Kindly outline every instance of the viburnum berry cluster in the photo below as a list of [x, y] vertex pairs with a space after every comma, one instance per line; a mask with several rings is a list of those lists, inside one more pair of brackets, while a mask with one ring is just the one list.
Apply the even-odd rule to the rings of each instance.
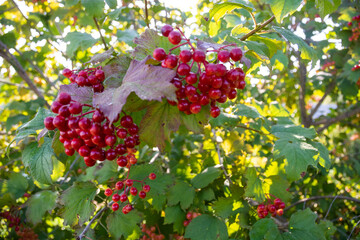
[[331, 61], [329, 62], [325, 62], [321, 68], [321, 70], [330, 72], [331, 74], [335, 75], [337, 72], [337, 70], [335, 66], [335, 61]]
[[186, 219], [188, 220], [184, 220], [183, 225], [184, 227], [188, 226], [193, 219], [201, 215], [201, 213], [193, 212], [189, 211], [186, 215]]
[[[144, 180], [139, 180], [129, 179], [130, 167], [126, 179], [124, 179], [124, 180], [116, 182], [114, 189], [110, 188], [105, 189], [104, 194], [108, 197], [112, 196], [112, 201], [114, 202], [112, 205], [112, 211], [116, 211], [120, 208], [119, 201], [124, 204], [122, 211], [125, 214], [129, 213], [130, 211], [134, 209], [134, 207], [130, 202], [130, 201], [128, 197], [130, 193], [133, 197], [134, 196], [138, 195], [142, 199], [146, 198], [146, 193], [150, 191], [150, 186], [146, 184]], [[156, 179], [156, 174], [154, 173], [150, 173], [148, 177], [151, 181]], [[134, 186], [134, 182], [137, 182], [141, 184], [142, 190], [138, 191], [138, 189]]]
[[265, 204], [262, 204], [258, 205], [257, 210], [257, 211], [259, 218], [264, 218], [270, 213], [272, 217], [275, 217], [276, 215], [281, 216], [284, 214], [283, 209], [285, 208], [285, 204], [281, 199], [277, 198], [274, 199], [272, 203], [272, 201], [271, 198], [268, 198]]
[[75, 83], [79, 86], [81, 87], [85, 86], [92, 87], [94, 92], [102, 92], [104, 91], [104, 87], [102, 83], [105, 79], [105, 74], [100, 65], [99, 67], [95, 68], [90, 68], [77, 71], [68, 69], [64, 69], [62, 72], [63, 75], [68, 78], [71, 82], [71, 83]]
[[[171, 81], [177, 89], [176, 94], [177, 98], [177, 102], [169, 101], [170, 104], [177, 105], [179, 110], [187, 114], [195, 114], [200, 113], [202, 106], [211, 105], [210, 115], [215, 118], [220, 115], [220, 110], [217, 106], [217, 103], [224, 103], [229, 99], [234, 99], [237, 95], [236, 89], [245, 89], [245, 74], [241, 67], [235, 67], [235, 62], [239, 62], [242, 58], [243, 54], [242, 50], [234, 44], [223, 46], [217, 49], [208, 49], [205, 51], [195, 48], [190, 41], [183, 33], [180, 29], [175, 30], [169, 25], [164, 25], [161, 30], [163, 36], [168, 38], [169, 42], [177, 46], [170, 49], [167, 54], [163, 48], [156, 48], [153, 52], [154, 59], [161, 62], [161, 66], [165, 68], [176, 69], [177, 74]], [[173, 50], [187, 44], [191, 49], [184, 49], [180, 51], [179, 55], [172, 54]], [[216, 54], [216, 60], [210, 62], [206, 61], [207, 55], [210, 51]], [[231, 66], [229, 70], [225, 64]], [[191, 71], [197, 68], [196, 72]]]
[[352, 71], [356, 71], [360, 69], [360, 61], [359, 59], [359, 63], [355, 65], [352, 67]]
[[19, 236], [18, 240], [37, 240], [38, 238], [38, 234], [37, 234], [30, 228], [23, 225], [19, 216], [16, 216], [16, 209], [17, 208], [13, 207], [9, 211], [1, 212], [0, 214], [0, 218], [6, 219], [6, 223], [8, 228], [14, 228], [15, 233]]
[[[130, 115], [124, 115], [121, 119], [119, 114], [117, 118], [112, 124], [99, 109], [95, 109], [90, 105], [84, 104], [74, 101], [68, 93], [61, 92], [56, 101], [54, 101], [51, 107], [52, 112], [58, 114], [55, 118], [50, 116], [44, 119], [45, 127], [49, 130], [59, 129], [60, 133], [59, 141], [63, 143], [67, 155], [72, 156], [77, 151], [80, 156], [84, 157], [85, 164], [90, 167], [95, 165], [97, 161], [102, 161], [107, 160], [111, 161], [117, 159], [117, 164], [121, 167], [128, 167], [132, 164], [136, 164], [137, 160], [135, 157], [136, 150], [134, 147], [140, 144], [138, 132], [139, 128], [133, 121]], [[91, 108], [89, 111], [83, 113], [83, 107]], [[91, 114], [91, 118], [86, 117]], [[120, 123], [116, 123], [120, 120]]]
[[348, 27], [352, 28], [352, 36], [349, 37], [349, 41], [357, 41], [359, 39], [360, 33], [360, 15], [356, 15], [358, 16], [353, 17], [351, 22], [348, 22]]
[[141, 240], [161, 240], [165, 239], [165, 236], [162, 234], [161, 233], [159, 228], [157, 234], [156, 231], [157, 228], [154, 226], [149, 227], [145, 224], [143, 224], [142, 227], [141, 231], [144, 233], [143, 238], [142, 236]]

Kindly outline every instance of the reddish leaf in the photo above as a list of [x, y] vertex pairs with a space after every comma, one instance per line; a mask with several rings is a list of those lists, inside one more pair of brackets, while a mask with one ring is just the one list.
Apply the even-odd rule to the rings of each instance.
[[71, 95], [72, 100], [74, 100], [78, 102], [83, 104], [86, 103], [92, 103], [93, 91], [91, 87], [79, 87], [79, 86], [75, 84], [71, 84], [69, 85], [61, 85], [60, 88], [59, 95], [61, 92], [65, 92]]

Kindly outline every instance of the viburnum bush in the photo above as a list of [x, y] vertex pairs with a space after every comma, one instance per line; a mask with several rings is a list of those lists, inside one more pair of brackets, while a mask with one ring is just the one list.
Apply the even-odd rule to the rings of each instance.
[[326, 1], [199, 1], [197, 13], [170, 8], [158, 1], [122, 1], [122, 5], [112, 0], [76, 1], [5, 1], [0, 7], [0, 55], [3, 65], [0, 69], [1, 81], [0, 143], [3, 148], [0, 167], [0, 236], [4, 239], [186, 239], [201, 240], [252, 239], [355, 239], [359, 233], [359, 150], [359, 87], [360, 77], [359, 10], [356, 2]]

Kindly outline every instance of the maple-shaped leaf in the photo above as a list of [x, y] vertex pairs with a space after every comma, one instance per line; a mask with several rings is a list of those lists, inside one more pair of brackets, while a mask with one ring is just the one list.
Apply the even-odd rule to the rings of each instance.
[[101, 93], [94, 95], [93, 104], [99, 107], [109, 119], [111, 121], [113, 121], [121, 111], [130, 93], [134, 92], [141, 100], [154, 100], [161, 101], [163, 97], [172, 100], [176, 99], [175, 91], [176, 89], [174, 85], [170, 82], [176, 74], [174, 70], [163, 68], [159, 66], [147, 65], [146, 62], [150, 57], [150, 55], [141, 61], [133, 60], [130, 65], [125, 75], [120, 87], [108, 89]]
[[106, 80], [105, 78], [103, 85], [104, 83], [105, 88], [116, 88], [120, 86], [125, 75], [130, 65], [132, 59], [127, 55], [123, 55], [117, 56], [109, 60], [103, 68], [103, 70], [105, 74]]
[[71, 99], [78, 102], [82, 104], [88, 104], [92, 102], [93, 95], [93, 91], [91, 87], [80, 87], [76, 84], [71, 84], [67, 85], [61, 85], [60, 88], [59, 94], [62, 92], [64, 92], [68, 93], [71, 97]]
[[96, 54], [92, 57], [90, 61], [86, 62], [87, 64], [91, 63], [92, 64], [100, 63], [103, 62], [111, 57], [114, 52], [114, 48], [111, 47], [110, 49], [102, 53]]

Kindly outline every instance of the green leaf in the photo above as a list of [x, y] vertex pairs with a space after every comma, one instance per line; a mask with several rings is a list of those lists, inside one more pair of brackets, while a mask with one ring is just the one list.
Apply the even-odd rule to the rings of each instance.
[[98, 189], [93, 183], [89, 182], [75, 182], [72, 186], [63, 192], [60, 199], [62, 205], [64, 205], [64, 210], [62, 215], [64, 219], [64, 225], [71, 225], [75, 224], [78, 219], [79, 225], [81, 225], [85, 222], [88, 221], [94, 212], [95, 208], [94, 204], [92, 202], [94, 199]]
[[215, 212], [216, 215], [220, 217], [225, 219], [229, 217], [237, 214], [237, 213], [234, 208], [234, 200], [235, 199], [227, 197], [229, 198], [220, 198], [215, 202], [213, 204], [213, 208]]
[[208, 168], [207, 168], [203, 171], [195, 176], [192, 180], [192, 184], [196, 189], [201, 188], [203, 188], [207, 186], [220, 176], [222, 172], [221, 171], [219, 168], [214, 167], [210, 167]]
[[258, 118], [262, 118], [262, 116], [260, 114], [254, 107], [242, 104], [237, 104], [235, 108], [233, 113], [238, 116], [241, 116], [254, 119]]
[[245, 9], [250, 12], [254, 11], [253, 10], [253, 8], [244, 4], [240, 3], [228, 2], [224, 2], [226, 3], [215, 4], [209, 13], [209, 21], [213, 19], [217, 22], [219, 19], [223, 17], [226, 13], [230, 12], [235, 9], [241, 8]]
[[217, 218], [206, 214], [202, 214], [191, 221], [189, 225], [187, 227], [185, 233], [185, 238], [190, 238], [193, 240], [203, 240], [228, 239], [228, 235], [227, 228], [224, 222]]
[[17, 37], [15, 35], [14, 31], [11, 31], [5, 34], [3, 34], [0, 36], [0, 40], [9, 48], [14, 48], [16, 45]]
[[280, 137], [286, 135], [297, 137], [299, 136], [304, 137], [309, 139], [313, 139], [316, 137], [316, 133], [315, 129], [311, 128], [304, 128], [300, 126], [292, 125], [275, 125], [271, 127], [271, 133], [278, 137]]
[[28, 136], [33, 134], [37, 134], [36, 130], [42, 129], [45, 127], [44, 124], [44, 119], [49, 116], [53, 116], [55, 115], [48, 110], [40, 107], [34, 118], [28, 122], [24, 124], [17, 129], [17, 133], [14, 139], [15, 140], [18, 142], [19, 140], [23, 139]]
[[317, 57], [315, 50], [310, 46], [301, 38], [296, 35], [292, 32], [291, 31], [284, 28], [273, 26], [274, 30], [281, 34], [287, 41], [293, 44], [297, 44], [301, 53], [301, 58], [311, 60], [316, 63]]
[[119, 42], [124, 42], [130, 45], [134, 44], [133, 43], [134, 38], [138, 36], [139, 35], [136, 30], [128, 29], [126, 30], [118, 30], [116, 34], [117, 37]]
[[69, 32], [64, 39], [66, 42], [70, 42], [67, 45], [66, 52], [69, 57], [73, 57], [75, 52], [80, 48], [82, 51], [86, 50], [91, 47], [95, 45], [95, 44], [98, 40], [93, 38], [90, 34], [86, 33], [76, 32]]
[[263, 202], [265, 199], [265, 194], [263, 188], [263, 182], [259, 178], [255, 169], [256, 168], [248, 168], [246, 172], [246, 173], [245, 177], [248, 179], [246, 188], [245, 192], [245, 196], [250, 197], [255, 197], [255, 200], [259, 202]]
[[183, 228], [183, 223], [185, 219], [186, 221], [185, 214], [181, 209], [179, 205], [177, 205], [175, 206], [167, 207], [165, 210], [165, 215], [164, 224], [174, 224], [174, 230], [177, 232], [181, 233]]
[[94, 96], [93, 104], [98, 106], [111, 121], [115, 119], [121, 111], [125, 103], [127, 98], [131, 92], [135, 92], [138, 97], [144, 100], [154, 100], [161, 101], [163, 97], [172, 100], [176, 99], [175, 93], [176, 87], [170, 82], [176, 74], [174, 70], [163, 68], [160, 66], [147, 65], [146, 62], [151, 57], [149, 56], [141, 61], [133, 60], [130, 65], [120, 87], [107, 89], [103, 92]]
[[327, 15], [332, 13], [336, 11], [340, 5], [341, 4], [341, 0], [315, 0], [316, 6], [319, 8], [320, 12], [320, 16], [323, 18]]
[[82, 5], [85, 7], [86, 14], [91, 16], [92, 17], [102, 17], [102, 16], [104, 13], [104, 8], [105, 4], [104, 0], [81, 0]]
[[117, 0], [105, 0], [106, 4], [112, 9], [116, 9], [117, 5]]
[[281, 23], [283, 19], [287, 14], [291, 14], [299, 7], [302, 2], [302, 0], [293, 0], [289, 1], [285, 0], [271, 0], [270, 2], [269, 0], [269, 4], [271, 8], [271, 9], [275, 16], [278, 23]]
[[95, 176], [97, 180], [100, 184], [102, 183], [106, 183], [109, 179], [113, 178], [113, 179], [119, 176], [118, 166], [116, 162], [117, 161], [106, 161], [100, 169], [96, 169], [94, 173]]
[[20, 197], [24, 194], [28, 187], [28, 181], [26, 177], [25, 177], [20, 173], [11, 173], [8, 180], [6, 182], [7, 191], [12, 194], [15, 198], [16, 199]]
[[290, 186], [289, 182], [285, 179], [278, 175], [275, 175], [271, 176], [264, 180], [270, 185], [270, 193], [278, 198], [282, 199], [282, 201], [286, 202], [291, 199], [292, 196], [287, 190]]
[[[94, 64], [101, 63], [112, 58], [114, 52], [114, 48], [111, 47], [110, 49], [104, 52], [96, 54], [92, 56], [91, 60], [85, 63], [89, 64], [90, 63]], [[105, 72], [105, 76], [107, 76], [106, 74]]]
[[315, 142], [311, 141], [310, 144], [318, 150], [319, 154], [317, 160], [318, 163], [323, 167], [327, 169], [329, 169], [331, 166], [330, 154], [328, 149], [322, 144], [318, 142]]
[[115, 239], [120, 239], [123, 235], [124, 239], [127, 239], [131, 240], [134, 239], [139, 239], [140, 229], [138, 225], [141, 221], [141, 218], [136, 210], [134, 210], [127, 214], [124, 214], [120, 211], [114, 212], [109, 215], [106, 220], [108, 229], [111, 234]]
[[188, 183], [181, 181], [177, 181], [175, 185], [171, 188], [168, 194], [168, 205], [175, 205], [179, 203], [180, 203], [182, 209], [185, 210], [192, 204], [195, 196], [195, 189], [188, 184]]
[[264, 240], [262, 239], [269, 240], [279, 240], [283, 239], [279, 232], [278, 228], [273, 219], [269, 218], [265, 218], [257, 221], [252, 227], [250, 231], [250, 240]]
[[40, 147], [35, 141], [26, 146], [23, 152], [22, 156], [22, 160], [24, 165], [30, 168], [30, 171], [33, 178], [41, 183], [48, 184], [52, 184], [51, 176], [53, 171], [53, 161], [52, 156], [54, 156], [54, 152], [52, 148], [52, 139], [45, 137], [44, 142]]
[[214, 189], [208, 188], [204, 188], [206, 189], [202, 189], [199, 193], [199, 199], [203, 200], [204, 201], [210, 201], [215, 199], [215, 194], [213, 190]]
[[63, 144], [61, 143], [59, 139], [60, 135], [60, 131], [56, 131], [56, 133], [54, 135], [52, 142], [52, 146], [54, 153], [58, 156], [62, 153], [64, 153], [65, 149]]
[[51, 211], [56, 206], [57, 192], [53, 192], [49, 190], [44, 190], [46, 191], [37, 192], [36, 194], [32, 195], [30, 199], [27, 201], [26, 206], [27, 204], [26, 215], [27, 219], [33, 223], [33, 224], [37, 224], [41, 222], [44, 215], [47, 211]]
[[271, 59], [276, 53], [278, 50], [282, 50], [283, 48], [283, 41], [278, 40], [270, 38], [262, 37], [261, 37], [257, 35], [253, 35], [247, 40], [259, 42], [265, 44], [266, 48], [264, 52], [265, 52], [267, 57]]
[[275, 142], [274, 150], [276, 156], [282, 156], [286, 158], [287, 162], [285, 166], [285, 170], [287, 175], [290, 180], [296, 180], [300, 178], [300, 174], [307, 170], [308, 165], [312, 165], [316, 168], [316, 161], [314, 158], [317, 153], [317, 151], [314, 147], [307, 143], [293, 138], [281, 138]]

